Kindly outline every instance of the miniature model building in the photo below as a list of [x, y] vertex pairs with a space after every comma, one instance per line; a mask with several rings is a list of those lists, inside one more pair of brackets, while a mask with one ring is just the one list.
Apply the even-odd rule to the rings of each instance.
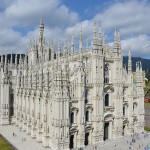
[[104, 42], [101, 28], [96, 32], [96, 23], [94, 23], [92, 48], [83, 48], [82, 29], [80, 33], [79, 44], [79, 49], [75, 51], [74, 36], [72, 38], [71, 46], [69, 49], [65, 41], [62, 49], [60, 41], [58, 43], [58, 49], [54, 48], [54, 42], [53, 40], [49, 46], [45, 44], [43, 19], [41, 18], [39, 29], [39, 41], [30, 44], [30, 47], [27, 55], [15, 55], [15, 61], [13, 61], [12, 53], [9, 61], [7, 55], [2, 55], [0, 63], [0, 125], [14, 124], [44, 146], [55, 150], [84, 148], [88, 145], [95, 145], [107, 140], [119, 138], [123, 136], [130, 135], [136, 132], [140, 132], [144, 131], [144, 106], [143, 75], [141, 62], [136, 62], [136, 72], [132, 73], [132, 64], [130, 51], [129, 49], [128, 64], [127, 68], [123, 66], [123, 59], [121, 53], [120, 32], [115, 30], [114, 37], [114, 45], [113, 50], [108, 44]]

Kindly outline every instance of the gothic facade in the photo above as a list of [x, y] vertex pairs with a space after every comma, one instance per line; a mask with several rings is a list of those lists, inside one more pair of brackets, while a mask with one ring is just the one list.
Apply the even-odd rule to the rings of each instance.
[[123, 59], [121, 53], [120, 32], [115, 30], [114, 37], [114, 45], [113, 50], [108, 44], [103, 42], [102, 32], [100, 28], [97, 36], [96, 23], [94, 24], [93, 35], [93, 40], [92, 47], [83, 51], [82, 32], [80, 33], [79, 50], [75, 51], [74, 37], [73, 36], [71, 46], [69, 49], [65, 41], [63, 49], [62, 48], [59, 40], [57, 51], [54, 48], [54, 42], [52, 41], [51, 46], [45, 44], [44, 37], [44, 26], [43, 19], [41, 19], [39, 28], [40, 32], [38, 42], [31, 44], [28, 54], [23, 58], [21, 54], [18, 63], [17, 61], [18, 55], [15, 56], [15, 63], [11, 55], [10, 61], [7, 60], [7, 56], [1, 56], [0, 71], [0, 125], [14, 124], [23, 131], [24, 131], [37, 141], [42, 143], [46, 147], [56, 150], [65, 149], [73, 149], [84, 148], [89, 145], [95, 145], [107, 140], [111, 140], [135, 133], [144, 131], [144, 106], [143, 75], [141, 62], [136, 62], [136, 71], [132, 73], [132, 64], [130, 50], [129, 52], [127, 68], [123, 66]]

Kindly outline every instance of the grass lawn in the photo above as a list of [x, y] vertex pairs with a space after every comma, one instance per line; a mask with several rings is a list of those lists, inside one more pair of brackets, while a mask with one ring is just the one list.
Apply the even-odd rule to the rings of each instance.
[[150, 106], [150, 103], [144, 103], [144, 106]]
[[7, 144], [7, 140], [6, 142], [4, 138], [0, 136], [0, 150], [14, 150], [8, 142]]

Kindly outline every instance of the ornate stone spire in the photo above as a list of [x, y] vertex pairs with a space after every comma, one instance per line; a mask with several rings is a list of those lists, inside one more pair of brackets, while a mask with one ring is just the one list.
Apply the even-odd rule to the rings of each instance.
[[106, 37], [104, 33], [103, 34], [102, 38], [103, 36], [103, 44], [106, 44]]
[[99, 51], [103, 43], [103, 35], [102, 30], [101, 23], [100, 21], [99, 30], [98, 43], [99, 49]]
[[143, 79], [142, 66], [141, 61], [137, 61], [139, 62], [136, 62], [136, 82], [140, 83], [140, 81], [143, 85]]
[[117, 30], [115, 26], [114, 39], [114, 52], [117, 53], [118, 45], [118, 41]]
[[132, 71], [132, 66], [131, 55], [130, 48], [129, 46], [128, 59], [128, 73], [131, 73]]
[[4, 58], [3, 60], [3, 55], [1, 55], [1, 62], [3, 65]]
[[96, 22], [94, 21], [93, 36], [93, 50], [97, 50], [97, 36], [96, 33], [97, 35], [96, 30]]
[[22, 57], [21, 59], [22, 65], [22, 69], [24, 66], [24, 61]]
[[139, 63], [139, 69], [142, 73], [142, 64], [140, 60]]
[[118, 55], [122, 54], [121, 53], [121, 49], [120, 36], [120, 31], [118, 29], [118, 35], [117, 33], [118, 39]]
[[59, 39], [58, 44], [58, 58], [62, 57], [61, 56], [61, 44]]
[[19, 60], [19, 68], [21, 71], [22, 63], [21, 58], [21, 54], [20, 53]]
[[81, 26], [80, 35], [80, 46], [79, 44], [80, 53], [82, 53], [82, 44], [83, 46], [82, 37], [82, 28]]
[[5, 54], [5, 66], [7, 63], [7, 54]]
[[20, 53], [19, 62], [20, 66], [21, 64], [22, 60], [21, 62], [22, 58]]
[[5, 59], [4, 70], [4, 74], [7, 74], [7, 54], [5, 54]]
[[44, 30], [44, 24], [43, 17], [41, 17], [39, 28], [39, 34], [40, 32], [39, 39], [39, 45], [42, 46], [44, 42], [44, 34], [43, 36]]
[[13, 60], [13, 54], [11, 52], [11, 59], [10, 62], [12, 66]]
[[53, 62], [54, 58], [54, 42], [52, 38], [51, 50], [51, 59]]
[[139, 70], [139, 62], [140, 61], [136, 62], [136, 72], [140, 71]]
[[64, 42], [64, 52], [63, 56], [66, 57], [67, 55], [67, 50], [66, 39]]
[[74, 34], [72, 34], [72, 38], [71, 49], [71, 54], [74, 54]]
[[28, 68], [27, 67], [27, 55], [25, 55], [24, 60], [24, 69]]
[[15, 66], [17, 66], [17, 54], [15, 54]]

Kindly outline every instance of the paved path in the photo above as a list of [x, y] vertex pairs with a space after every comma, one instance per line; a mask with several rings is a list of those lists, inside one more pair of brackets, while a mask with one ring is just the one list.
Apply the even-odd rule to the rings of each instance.
[[[9, 141], [19, 150], [48, 150], [51, 148], [44, 148], [42, 145], [42, 143], [37, 143], [35, 139], [33, 139], [28, 135], [24, 132], [20, 132], [19, 128], [15, 127], [17, 126], [8, 125], [6, 126], [0, 126], [0, 133]], [[86, 147], [86, 150], [122, 150], [129, 150], [129, 147], [132, 147], [133, 149], [134, 150], [145, 150], [145, 148], [148, 144], [150, 148], [150, 133], [148, 133], [148, 134], [144, 139], [144, 134], [138, 134], [139, 139], [137, 138], [135, 143], [131, 142], [132, 141], [132, 137], [125, 137], [118, 139], [115, 141], [107, 141], [100, 144], [96, 146], [90, 146]], [[26, 141], [22, 141], [22, 138], [26, 138]], [[15, 138], [13, 135], [14, 132], [17, 136]], [[137, 137], [136, 135], [135, 137]]]
[[[40, 143], [36, 142], [36, 140], [31, 138], [29, 134], [28, 136], [25, 132], [21, 131], [20, 133], [20, 129], [18, 127], [10, 125], [5, 125], [7, 126], [0, 126], [0, 133], [15, 147], [19, 150], [48, 150], [48, 148], [44, 148], [42, 145], [42, 143]], [[26, 141], [23, 141], [22, 138], [26, 138]], [[17, 134], [15, 135], [17, 136], [13, 136], [13, 133]]]
[[[128, 149], [137, 150], [145, 150], [145, 147], [147, 147], [147, 144], [150, 148], [150, 134], [149, 132], [146, 136], [146, 133], [144, 137], [144, 134], [139, 134], [135, 136], [134, 137], [135, 141], [133, 144], [132, 139], [132, 137], [125, 137], [118, 139], [115, 141], [110, 141], [106, 142], [103, 144], [97, 146], [97, 149], [100, 150], [130, 150]], [[130, 147], [132, 148], [129, 148]]]
[[[44, 148], [41, 143], [36, 142], [36, 140], [31, 138], [29, 134], [28, 136], [24, 131], [20, 132], [20, 130], [18, 127], [10, 125], [6, 125], [8, 126], [0, 126], [0, 133], [14, 146], [19, 150], [50, 150], [50, 148]], [[146, 148], [147, 144], [150, 148], [150, 133], [147, 134], [149, 135], [144, 138], [144, 134], [139, 134], [139, 138], [138, 140], [137, 138], [135, 143], [131, 142], [132, 141], [132, 137], [125, 137], [118, 139], [115, 141], [107, 141], [100, 144], [96, 146], [90, 146], [86, 147], [86, 150], [96, 150], [94, 149], [101, 150], [129, 150], [129, 146], [130, 147], [134, 150], [145, 150], [145, 146]], [[145, 107], [145, 125], [146, 123], [149, 127], [150, 125], [150, 107]], [[15, 138], [13, 135], [14, 132], [17, 136]], [[26, 141], [23, 141], [22, 138], [26, 138]]]

